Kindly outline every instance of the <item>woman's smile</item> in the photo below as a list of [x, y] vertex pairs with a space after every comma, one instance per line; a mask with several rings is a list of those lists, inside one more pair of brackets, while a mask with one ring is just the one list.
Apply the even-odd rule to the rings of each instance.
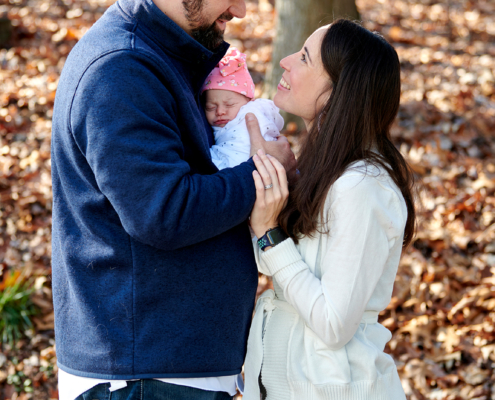
[[280, 86], [285, 89], [288, 90], [292, 89], [291, 88], [291, 86], [287, 83], [283, 77], [282, 77], [280, 81], [279, 86]]

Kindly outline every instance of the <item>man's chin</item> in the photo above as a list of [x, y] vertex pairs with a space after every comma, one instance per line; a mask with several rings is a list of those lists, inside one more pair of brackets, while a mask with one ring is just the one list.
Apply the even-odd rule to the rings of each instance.
[[224, 31], [219, 28], [216, 20], [213, 24], [207, 27], [202, 27], [194, 29], [192, 33], [193, 34], [193, 38], [209, 50], [214, 51], [223, 43], [224, 39]]

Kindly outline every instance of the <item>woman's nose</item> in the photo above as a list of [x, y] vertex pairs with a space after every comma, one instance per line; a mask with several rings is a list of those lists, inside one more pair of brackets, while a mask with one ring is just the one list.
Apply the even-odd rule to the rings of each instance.
[[280, 62], [280, 66], [285, 70], [289, 71], [290, 67], [289, 66], [289, 58], [290, 56], [283, 58]]

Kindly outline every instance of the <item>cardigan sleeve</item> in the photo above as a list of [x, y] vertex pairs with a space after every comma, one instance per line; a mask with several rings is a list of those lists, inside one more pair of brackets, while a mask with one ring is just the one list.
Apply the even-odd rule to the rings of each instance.
[[400, 205], [401, 197], [389, 187], [384, 186], [375, 178], [357, 174], [337, 181], [332, 189], [333, 201], [327, 201], [325, 212], [329, 215], [328, 226], [329, 231], [322, 236], [324, 253], [321, 259], [321, 280], [314, 275], [302, 258], [292, 239], [288, 239], [275, 247], [261, 254], [262, 270], [268, 270], [283, 290], [285, 298], [298, 312], [308, 325], [330, 349], [338, 349], [344, 346], [353, 336], [357, 330], [367, 305], [384, 270], [391, 248], [395, 241], [402, 238], [405, 221]]

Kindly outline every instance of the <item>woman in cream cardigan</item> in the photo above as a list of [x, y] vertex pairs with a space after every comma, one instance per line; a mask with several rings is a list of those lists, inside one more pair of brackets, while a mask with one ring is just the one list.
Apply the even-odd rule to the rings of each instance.
[[[405, 398], [393, 359], [382, 351], [392, 334], [378, 322], [378, 314], [389, 304], [402, 248], [410, 243], [414, 232], [415, 220], [412, 191], [412, 176], [406, 162], [391, 142], [389, 129], [398, 111], [400, 92], [400, 67], [396, 51], [381, 37], [348, 20], [339, 20], [330, 25], [319, 29], [308, 38], [301, 51], [280, 61], [284, 71], [274, 102], [279, 108], [300, 116], [306, 123], [308, 134], [298, 160], [299, 178], [289, 193], [285, 171], [275, 159], [259, 151], [254, 158], [258, 171], [253, 173], [257, 191], [257, 200], [250, 219], [255, 235], [255, 248], [259, 270], [273, 278], [274, 291], [268, 289], [258, 301], [250, 333], [245, 369], [246, 386], [243, 400], [295, 400], [318, 399], [353, 400], [399, 400]], [[247, 122], [251, 131], [256, 129], [256, 120], [251, 115]]]

